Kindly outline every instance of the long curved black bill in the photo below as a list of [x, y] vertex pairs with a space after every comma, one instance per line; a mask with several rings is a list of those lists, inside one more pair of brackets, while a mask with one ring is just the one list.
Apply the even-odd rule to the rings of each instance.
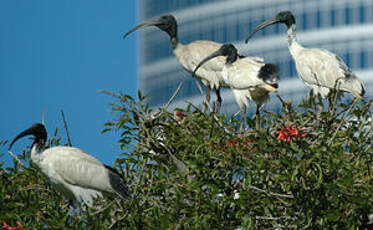
[[208, 56], [199, 63], [196, 67], [193, 72], [193, 77], [196, 76], [196, 73], [199, 68], [204, 64], [211, 59], [212, 59], [219, 56], [223, 56], [223, 54], [221, 48], [219, 49]]
[[33, 127], [30, 128], [25, 130], [16, 136], [11, 143], [8, 149], [9, 150], [10, 150], [15, 142], [19, 139], [25, 136], [29, 135], [33, 135], [35, 131], [35, 128]]
[[270, 19], [257, 26], [247, 37], [245, 40], [245, 43], [248, 43], [248, 41], [255, 33], [264, 28], [270, 25], [275, 24], [281, 22], [276, 18], [278, 17], [274, 17]]
[[127, 32], [123, 35], [123, 39], [124, 39], [131, 33], [138, 29], [146, 27], [159, 25], [160, 23], [159, 21], [155, 20], [156, 21], [151, 21], [147, 22], [137, 25], [132, 28]]

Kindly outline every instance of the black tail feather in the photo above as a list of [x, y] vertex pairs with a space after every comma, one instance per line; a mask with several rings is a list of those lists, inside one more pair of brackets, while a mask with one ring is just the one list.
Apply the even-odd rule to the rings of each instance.
[[115, 191], [121, 198], [125, 200], [130, 198], [132, 197], [128, 190], [127, 186], [126, 186], [125, 182], [122, 177], [117, 170], [107, 165], [104, 165], [107, 170], [108, 168], [110, 183], [112, 187]]

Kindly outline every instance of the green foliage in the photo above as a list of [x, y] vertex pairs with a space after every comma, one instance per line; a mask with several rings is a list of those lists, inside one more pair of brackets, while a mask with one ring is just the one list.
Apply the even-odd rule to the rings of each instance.
[[[284, 105], [281, 113], [266, 112], [261, 115], [262, 130], [255, 130], [255, 121], [248, 119], [249, 131], [238, 132], [239, 121], [225, 115], [219, 116], [205, 113], [191, 105], [187, 109], [172, 113], [163, 108], [155, 111], [149, 108], [140, 93], [137, 100], [125, 95], [106, 92], [117, 100], [111, 106], [114, 118], [105, 124], [106, 128], [103, 132], [113, 131], [119, 134], [119, 141], [122, 151], [115, 164], [122, 172], [134, 196], [132, 200], [119, 202], [109, 197], [98, 202], [95, 207], [89, 209], [80, 216], [68, 215], [69, 207], [60, 195], [52, 190], [34, 166], [21, 166], [15, 160], [13, 168], [0, 168], [0, 199], [7, 205], [0, 207], [0, 222], [5, 221], [14, 226], [16, 221], [22, 222], [26, 229], [56, 228], [87, 229], [290, 229], [368, 229], [368, 215], [373, 214], [372, 137], [372, 115], [370, 111], [372, 101], [359, 104], [355, 101], [347, 104], [338, 101], [326, 111], [319, 113], [318, 107], [323, 105], [312, 97], [305, 99], [295, 108], [289, 103]], [[20, 157], [23, 162], [28, 161], [29, 148]], [[51, 145], [59, 145], [60, 138], [54, 137]]]

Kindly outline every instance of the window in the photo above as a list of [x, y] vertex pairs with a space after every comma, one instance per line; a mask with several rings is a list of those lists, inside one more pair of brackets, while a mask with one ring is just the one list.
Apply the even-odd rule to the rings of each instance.
[[316, 13], [316, 27], [319, 28], [322, 26], [321, 19], [321, 12], [319, 9]]
[[351, 23], [352, 20], [351, 15], [352, 17], [351, 13], [351, 9], [348, 7], [345, 8], [345, 13], [344, 17], [345, 19], [344, 23], [347, 25]]
[[[268, 18], [267, 13], [265, 17], [263, 12], [267, 12], [275, 6], [257, 6], [249, 9], [238, 9], [234, 12], [205, 19], [187, 22], [187, 24], [181, 25], [179, 29], [179, 40], [183, 43], [187, 43], [192, 41], [201, 39], [206, 40], [212, 40], [220, 42], [231, 42], [244, 39], [248, 32]], [[373, 24], [373, 17], [368, 10], [373, 10], [373, 4], [370, 2], [363, 2], [359, 5], [351, 5], [347, 3], [343, 5], [333, 3], [330, 7], [306, 9], [301, 13], [295, 15], [300, 31], [326, 27], [331, 27], [355, 23], [367, 23], [369, 19]], [[147, 33], [143, 43], [144, 49], [144, 62], [147, 64], [166, 58], [172, 55], [172, 51], [169, 44], [169, 40], [166, 34], [163, 32], [155, 31]], [[152, 0], [146, 1], [147, 7], [152, 7], [156, 12], [162, 10], [164, 14], [169, 8], [180, 8], [194, 6], [198, 4], [212, 3], [214, 0], [173, 1], [169, 0], [164, 1]], [[255, 39], [259, 39], [263, 36], [267, 36], [276, 35], [285, 31], [285, 26], [278, 24], [260, 31], [255, 35]]]
[[330, 14], [330, 22], [331, 26], [335, 26], [336, 24], [336, 10], [335, 9], [331, 9]]
[[197, 5], [201, 5], [206, 3], [217, 2], [222, 0], [187, 0], [189, 1], [183, 0], [144, 0], [145, 12], [145, 17], [148, 18], [174, 11], [184, 8], [192, 7]]
[[351, 65], [351, 54], [347, 52], [342, 55], [343, 57], [344, 62], [345, 60], [346, 65], [350, 67], [351, 68], [352, 68]]
[[301, 17], [302, 21], [301, 26], [302, 26], [301, 28], [302, 30], [306, 30], [308, 29], [307, 27], [308, 21], [307, 14], [308, 14], [307, 12], [303, 12], [302, 16]]
[[366, 10], [365, 6], [360, 6], [359, 9], [359, 21], [360, 23], [364, 23], [366, 20]]

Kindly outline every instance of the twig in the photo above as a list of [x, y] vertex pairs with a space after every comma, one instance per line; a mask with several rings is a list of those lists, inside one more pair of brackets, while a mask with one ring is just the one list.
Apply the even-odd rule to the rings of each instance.
[[[172, 159], [174, 163], [180, 172], [183, 174], [187, 173], [187, 167], [184, 162], [183, 162], [180, 160], [173, 154], [172, 153], [169, 149], [165, 147], [168, 153]], [[188, 175], [187, 178], [188, 183], [191, 183], [195, 178], [196, 177], [192, 175]]]
[[120, 99], [121, 97], [121, 95], [115, 93], [107, 90], [97, 90], [98, 93], [103, 93], [114, 97]]
[[20, 165], [21, 165], [25, 168], [27, 167], [22, 163], [18, 157], [9, 150], [8, 152], [14, 159], [18, 161]]
[[99, 209], [91, 214], [96, 215], [102, 212], [108, 208], [110, 206], [117, 200], [115, 199], [108, 204], [109, 205], [103, 206], [104, 207]]
[[251, 189], [264, 193], [268, 195], [280, 197], [285, 198], [293, 198], [295, 197], [291, 194], [281, 194], [270, 192], [267, 191], [256, 187], [251, 185], [247, 186]]
[[[184, 162], [183, 162], [176, 157], [171, 151], [171, 150], [161, 143], [161, 147], [166, 150], [166, 151], [171, 158], [176, 167], [182, 175], [183, 174], [187, 172], [187, 167]], [[141, 145], [145, 147], [146, 148], [153, 150], [155, 146], [149, 146], [148, 144], [142, 143], [138, 143]]]
[[200, 92], [204, 99], [205, 103], [206, 103], [208, 108], [209, 108], [210, 112], [214, 112], [213, 111], [208, 101], [207, 102], [207, 97], [203, 92], [202, 88], [199, 83], [197, 79], [195, 79], [195, 83]]
[[260, 220], [278, 220], [282, 219], [289, 220], [287, 219], [293, 220], [297, 219], [296, 217], [286, 216], [277, 217], [265, 216], [255, 216], [255, 219]]
[[333, 90], [334, 96], [331, 102], [331, 104], [332, 102], [330, 111], [333, 115], [335, 109], [336, 99], [337, 101], [338, 91], [340, 91], [336, 88], [340, 85], [338, 85], [339, 81], [343, 78], [341, 77], [339, 78], [338, 78], [335, 82]]
[[283, 107], [285, 107], [287, 110], [287, 104], [278, 93], [275, 93], [275, 94], [280, 101]]
[[187, 169], [186, 165], [181, 161], [173, 154], [171, 152], [168, 148], [165, 147], [165, 148], [170, 156], [174, 162], [176, 166], [182, 174], [186, 173]]
[[[233, 133], [229, 131], [226, 127], [221, 124], [219, 120], [215, 114], [213, 114], [213, 117], [220, 127], [223, 128], [226, 133], [230, 134]], [[198, 110], [199, 108], [197, 106], [193, 105], [194, 104], [190, 101], [186, 100], [184, 101], [189, 104], [194, 108]]]
[[310, 217], [308, 223], [301, 229], [309, 229], [309, 227], [311, 224], [313, 220], [312, 216], [311, 219]]
[[237, 117], [241, 112], [240, 110], [236, 112], [233, 116], [233, 118]]
[[[201, 94], [204, 98], [205, 104], [206, 102], [208, 109], [209, 107], [210, 112], [213, 112], [213, 110], [208, 102], [205, 94], [204, 94], [202, 89], [197, 79], [195, 79], [195, 82]], [[213, 114], [213, 117], [217, 122], [225, 131], [225, 132], [230, 133], [229, 130], [220, 123], [219, 120], [215, 114]]]
[[166, 109], [167, 110], [169, 106], [173, 101], [181, 89], [184, 83], [184, 81], [182, 82], [180, 82], [177, 88], [173, 94], [170, 98], [168, 102], [163, 106], [156, 111], [154, 113], [150, 114], [150, 119], [153, 120], [157, 118], [161, 115], [163, 109]]
[[345, 121], [346, 116], [347, 116], [356, 103], [357, 102], [357, 98], [355, 98], [353, 102], [349, 108], [343, 116], [340, 123], [337, 128], [332, 137], [328, 142], [328, 144], [331, 144], [334, 139], [336, 136], [338, 132], [342, 125]]
[[118, 165], [121, 171], [120, 172], [120, 173], [123, 179], [124, 177], [125, 179], [124, 170], [121, 164], [119, 163]]
[[[129, 212], [127, 212], [127, 213], [118, 219], [114, 220], [114, 222], [109, 226], [109, 230], [110, 229], [116, 224], [126, 218], [129, 214]], [[123, 211], [123, 207], [117, 202], [116, 202], [118, 206], [122, 208]]]
[[50, 189], [38, 186], [39, 185], [31, 185], [29, 186], [28, 186], [24, 188], [20, 189], [21, 191], [34, 190], [34, 189], [48, 191], [48, 192], [51, 191]]
[[170, 105], [181, 89], [184, 83], [184, 81], [183, 81], [181, 82], [180, 82], [177, 88], [174, 93], [171, 97], [167, 103], [163, 108], [167, 109], [169, 105]]
[[310, 122], [313, 118], [309, 117], [311, 118], [309, 118], [301, 124], [301, 127], [303, 127]]
[[44, 109], [42, 116], [42, 124], [45, 125], [45, 117], [46, 109]]
[[67, 124], [65, 118], [64, 112], [62, 108], [61, 111], [61, 113], [64, 126], [65, 129], [68, 142], [68, 145], [71, 146], [72, 146], [71, 140], [70, 137], [68, 130]]
[[350, 108], [345, 108], [347, 109], [344, 109], [334, 115], [332, 119], [335, 119], [340, 115], [348, 110]]

